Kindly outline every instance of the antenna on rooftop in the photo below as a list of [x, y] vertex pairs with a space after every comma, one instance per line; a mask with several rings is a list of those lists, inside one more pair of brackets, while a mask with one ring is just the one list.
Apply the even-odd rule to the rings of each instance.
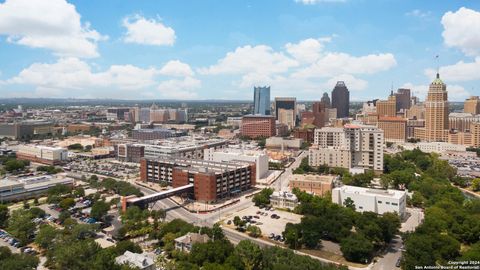
[[437, 78], [439, 78], [439, 56], [438, 53], [435, 57], [436, 66], [437, 72]]

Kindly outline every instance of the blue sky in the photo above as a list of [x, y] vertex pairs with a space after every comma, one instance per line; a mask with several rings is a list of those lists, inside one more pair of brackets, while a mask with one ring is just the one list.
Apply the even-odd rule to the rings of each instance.
[[440, 74], [448, 86], [450, 100], [463, 100], [468, 96], [480, 93], [480, 1], [337, 0], [203, 1], [198, 0], [146, 1], [126, 1], [0, 0], [0, 95], [4, 97], [56, 97], [154, 99], [252, 99], [254, 85], [271, 85], [271, 96], [295, 96], [301, 100], [319, 100], [324, 91], [330, 92], [337, 80], [344, 80], [351, 91], [351, 100], [363, 100], [386, 97], [391, 88], [408, 87], [423, 99], [437, 66], [435, 55], [439, 55]]

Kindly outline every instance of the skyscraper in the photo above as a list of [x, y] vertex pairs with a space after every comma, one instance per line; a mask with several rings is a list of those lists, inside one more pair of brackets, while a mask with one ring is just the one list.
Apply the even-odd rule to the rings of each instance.
[[256, 115], [269, 115], [271, 114], [270, 103], [270, 87], [254, 87], [254, 109], [253, 114]]
[[425, 128], [415, 128], [415, 137], [422, 140], [430, 142], [444, 142], [448, 141], [448, 106], [449, 108], [448, 99], [448, 95], [446, 90], [446, 86], [440, 78], [438, 72], [436, 78], [432, 83], [431, 82], [425, 103]]
[[349, 115], [349, 91], [344, 82], [342, 81], [338, 81], [332, 92], [332, 108], [336, 108], [337, 110], [337, 118], [341, 118], [348, 117]]
[[293, 112], [288, 114], [292, 117], [288, 121], [288, 123], [296, 123], [296, 115], [297, 109], [296, 98], [292, 97], [276, 97], [274, 103], [276, 120], [280, 120], [279, 116], [280, 116], [280, 109], [292, 111]]
[[410, 89], [401, 88], [397, 90], [396, 94], [395, 92], [396, 102], [396, 107], [397, 111], [401, 111], [401, 110], [405, 111], [405, 110], [410, 108], [411, 100], [410, 102], [411, 97], [411, 93]]
[[322, 98], [321, 97], [321, 101], [328, 109], [331, 105], [330, 97], [329, 97], [327, 92], [324, 92]]

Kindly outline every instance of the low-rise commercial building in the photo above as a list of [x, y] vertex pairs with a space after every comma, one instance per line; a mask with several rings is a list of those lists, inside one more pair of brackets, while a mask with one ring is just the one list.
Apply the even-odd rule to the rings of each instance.
[[444, 142], [420, 142], [415, 144], [407, 143], [402, 146], [407, 150], [412, 150], [416, 148], [424, 152], [429, 153], [435, 152], [440, 154], [447, 151], [454, 151], [459, 152], [466, 151], [466, 146], [457, 144], [453, 144]]
[[290, 189], [297, 188], [308, 193], [320, 196], [330, 193], [334, 185], [334, 180], [338, 178], [338, 176], [330, 175], [322, 175], [300, 174], [293, 174], [290, 176], [289, 185]]
[[48, 135], [53, 135], [53, 123], [46, 121], [21, 121], [23, 122], [5, 123], [0, 123], [0, 138], [6, 137], [19, 140], [30, 139], [37, 137], [35, 136]]
[[374, 189], [352, 186], [344, 186], [332, 189], [332, 202], [340, 205], [345, 206], [345, 202], [348, 198], [352, 200], [357, 212], [365, 212], [367, 211], [376, 213], [381, 215], [388, 212], [396, 212], [401, 218], [405, 217], [406, 211], [406, 198], [407, 196], [405, 191], [395, 190], [384, 190]]
[[73, 186], [74, 180], [71, 178], [65, 177], [61, 175], [53, 176], [43, 175], [41, 176], [30, 177], [22, 178], [7, 178], [0, 180], [0, 203], [12, 201], [18, 201], [35, 197], [46, 193], [50, 187], [57, 185], [68, 185]]
[[144, 153], [145, 145], [139, 144], [119, 144], [114, 146], [115, 151], [116, 159], [123, 162], [133, 162], [137, 163], [144, 157]]
[[51, 147], [40, 145], [20, 145], [16, 153], [18, 159], [50, 165], [54, 165], [61, 164], [67, 160], [68, 156], [68, 152], [65, 148], [55, 147]]
[[272, 207], [277, 208], [287, 208], [292, 210], [299, 204], [298, 199], [295, 194], [289, 192], [283, 191], [280, 192], [276, 191], [270, 195], [270, 202]]
[[243, 161], [216, 162], [197, 159], [163, 158], [158, 158], [156, 159], [142, 159], [140, 163], [140, 177], [141, 181], [150, 182], [159, 182], [164, 181], [170, 183], [174, 188], [190, 184], [194, 184], [194, 198], [199, 201], [206, 202], [212, 202], [217, 200], [231, 197], [249, 189], [255, 185], [256, 181], [256, 167], [255, 163]]
[[291, 138], [275, 137], [271, 137], [266, 139], [266, 144], [264, 145], [268, 148], [275, 148], [280, 149], [285, 148], [298, 149], [302, 146], [303, 140], [299, 138]]

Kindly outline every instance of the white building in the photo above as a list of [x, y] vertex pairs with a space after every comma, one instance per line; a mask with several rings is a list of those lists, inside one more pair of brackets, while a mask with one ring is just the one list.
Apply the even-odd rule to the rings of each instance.
[[255, 150], [251, 150], [229, 147], [231, 148], [222, 148], [218, 149], [212, 148], [208, 148], [204, 150], [204, 160], [209, 161], [223, 162], [234, 161], [236, 160], [254, 162], [256, 165], [256, 179], [257, 181], [267, 176], [268, 174], [269, 161], [268, 155], [263, 151]]
[[197, 159], [204, 159], [204, 150], [212, 148], [217, 149], [224, 148], [228, 143], [228, 141], [221, 139], [216, 139], [196, 138], [188, 136], [184, 136], [182, 137], [165, 139], [156, 141], [155, 144], [145, 144], [144, 153], [144, 157], [152, 159], [160, 157], [192, 158]]
[[287, 149], [289, 148], [298, 149], [302, 146], [303, 140], [299, 138], [291, 138], [275, 137], [271, 137], [266, 139], [266, 147], [269, 148], [283, 148]]
[[200, 243], [206, 243], [210, 240], [209, 236], [205, 234], [193, 233], [190, 232], [185, 235], [179, 237], [174, 240], [175, 242], [175, 249], [188, 253], [190, 252], [193, 245], [193, 244]]
[[131, 252], [127, 250], [124, 254], [117, 257], [115, 259], [116, 264], [120, 265], [124, 265], [124, 264], [143, 270], [154, 270], [156, 269], [154, 260], [151, 257], [144, 254], [140, 254]]
[[243, 117], [228, 117], [226, 121], [226, 125], [229, 126], [236, 128], [237, 128], [241, 126], [242, 118]]
[[370, 211], [381, 215], [387, 212], [394, 212], [398, 213], [400, 217], [404, 217], [406, 212], [406, 192], [398, 190], [386, 190], [374, 189], [352, 186], [343, 186], [332, 189], [332, 202], [344, 206], [345, 201], [348, 197], [354, 202], [356, 211], [359, 212]]
[[68, 153], [67, 149], [59, 147], [52, 147], [40, 145], [19, 145], [17, 152], [17, 158], [20, 159], [31, 160], [29, 161], [43, 163], [52, 165], [66, 161], [68, 157]]
[[342, 128], [330, 127], [326, 127], [315, 130], [314, 139], [314, 144], [309, 151], [309, 164], [312, 166], [326, 165], [330, 167], [356, 168], [369, 169], [379, 172], [383, 172], [383, 158], [384, 140], [383, 131], [374, 126], [349, 124], [351, 125], [346, 125]]
[[45, 194], [48, 190], [48, 189], [57, 185], [62, 185], [73, 186], [74, 180], [71, 178], [66, 177], [62, 174], [58, 174], [54, 176], [44, 175], [31, 177], [19, 178], [12, 177], [6, 178], [0, 180], [0, 203], [11, 201], [16, 201], [31, 198]]
[[295, 194], [288, 192], [284, 191], [282, 192], [274, 191], [270, 197], [270, 202], [273, 208], [287, 208], [293, 210], [298, 204], [298, 199]]
[[453, 144], [445, 142], [420, 142], [415, 144], [411, 143], [406, 143], [402, 145], [406, 150], [412, 150], [416, 148], [417, 148], [422, 151], [427, 153], [431, 153], [433, 152], [441, 154], [448, 151], [449, 152], [464, 152], [466, 151], [466, 147], [465, 145]]

